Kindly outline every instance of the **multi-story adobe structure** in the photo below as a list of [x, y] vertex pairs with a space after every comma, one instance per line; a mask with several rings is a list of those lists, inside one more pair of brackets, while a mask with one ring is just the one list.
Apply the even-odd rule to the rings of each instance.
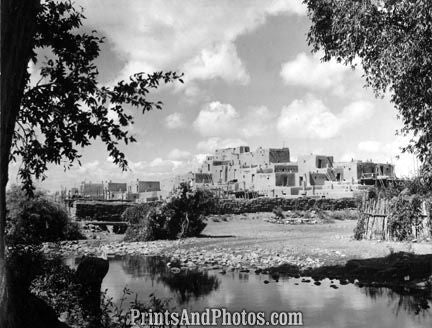
[[244, 192], [253, 192], [260, 195], [271, 197], [291, 197], [306, 196], [329, 197], [351, 197], [358, 191], [364, 189], [364, 185], [370, 184], [395, 178], [393, 164], [388, 164], [357, 161], [335, 163], [333, 156], [311, 154], [300, 156], [297, 162], [290, 162], [290, 152], [288, 148], [272, 148], [264, 149], [260, 147], [255, 151], [250, 151], [248, 145], [234, 148], [229, 148], [216, 150], [214, 155], [208, 156], [197, 173], [190, 173], [177, 178], [176, 183], [188, 181], [196, 187], [214, 188], [229, 194], [240, 194]]
[[207, 157], [198, 173], [207, 174], [211, 174], [212, 178], [213, 184], [224, 184], [241, 181], [244, 188], [254, 183], [255, 176], [258, 171], [273, 168], [274, 164], [290, 163], [290, 154], [288, 148], [274, 149], [267, 149], [259, 148], [252, 153], [247, 145], [234, 148], [220, 149], [215, 151], [215, 155]]

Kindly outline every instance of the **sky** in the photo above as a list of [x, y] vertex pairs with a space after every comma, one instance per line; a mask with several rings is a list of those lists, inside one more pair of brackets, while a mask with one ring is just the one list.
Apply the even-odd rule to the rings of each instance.
[[[395, 164], [398, 177], [411, 176], [418, 165], [411, 154], [400, 154], [400, 147], [407, 144], [408, 139], [394, 134], [402, 126], [396, 117], [397, 112], [387, 97], [376, 99], [372, 90], [364, 88], [361, 69], [354, 70], [336, 62], [321, 62], [319, 53], [312, 54], [306, 36], [310, 23], [301, 0], [235, 0], [186, 0], [182, 1], [156, 0], [139, 1], [99, 0], [86, 1], [78, 0], [76, 4], [84, 8], [83, 30], [96, 30], [107, 39], [96, 62], [100, 72], [99, 83], [109, 85], [125, 78], [134, 73], [172, 70], [184, 73], [184, 84], [178, 83], [163, 86], [151, 94], [150, 98], [164, 102], [163, 109], [142, 113], [137, 110], [131, 131], [136, 137], [137, 143], [121, 146], [129, 162], [129, 171], [123, 172], [111, 162], [104, 145], [98, 142], [82, 150], [82, 165], [65, 172], [62, 167], [49, 166], [46, 180], [39, 186], [51, 190], [79, 185], [82, 180], [97, 182], [104, 180], [123, 181], [138, 179], [169, 181], [173, 176], [196, 169], [206, 156], [218, 148], [250, 145], [252, 149], [259, 147], [289, 147], [293, 161], [300, 155], [312, 153], [334, 156], [336, 161], [347, 161], [352, 159], [381, 161]], [[10, 167], [10, 183], [17, 182], [16, 173], [19, 163], [12, 163]], [[31, 74], [37, 74], [37, 68], [30, 67]]]

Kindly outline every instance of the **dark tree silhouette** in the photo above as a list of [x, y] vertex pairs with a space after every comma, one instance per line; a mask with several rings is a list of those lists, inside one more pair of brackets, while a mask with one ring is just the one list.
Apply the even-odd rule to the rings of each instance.
[[[143, 112], [155, 109], [161, 109], [162, 103], [148, 100], [147, 96], [152, 89], [156, 89], [160, 83], [169, 83], [177, 80], [183, 82], [180, 75], [174, 72], [136, 73], [126, 81], [121, 81], [110, 87], [101, 85], [98, 81], [98, 70], [94, 63], [100, 52], [100, 46], [105, 40], [94, 31], [90, 33], [82, 32], [81, 28], [84, 17], [81, 9], [75, 9], [70, 0], [62, 1], [46, 0], [41, 5], [39, 0], [18, 1], [12, 0], [1, 0], [1, 96], [0, 129], [0, 308], [4, 310], [7, 297], [5, 265], [5, 243], [4, 238], [6, 217], [5, 194], [8, 177], [8, 165], [11, 160], [22, 160], [19, 173], [25, 189], [30, 195], [33, 191], [33, 179], [44, 179], [48, 163], [60, 164], [64, 162], [65, 170], [75, 163], [80, 164], [80, 148], [87, 146], [95, 139], [100, 139], [105, 145], [114, 163], [124, 170], [128, 167], [124, 153], [119, 148], [120, 142], [127, 144], [136, 140], [128, 133], [129, 124], [133, 124], [133, 117], [125, 108], [136, 108]], [[41, 63], [41, 79], [34, 84], [30, 84], [30, 76], [27, 70], [30, 60], [36, 63], [40, 49], [47, 55]], [[113, 112], [118, 116], [118, 120], [111, 119], [108, 112]]]

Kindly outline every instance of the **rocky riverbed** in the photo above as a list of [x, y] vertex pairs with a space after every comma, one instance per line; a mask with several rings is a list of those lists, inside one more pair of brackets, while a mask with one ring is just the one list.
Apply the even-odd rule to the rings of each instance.
[[[194, 268], [231, 270], [235, 269], [242, 270], [250, 270], [261, 269], [283, 265], [288, 263], [303, 268], [317, 268], [323, 264], [322, 260], [308, 256], [294, 255], [292, 249], [282, 248], [277, 250], [257, 247], [251, 248], [248, 246], [232, 248], [230, 247], [217, 247], [209, 249], [196, 246], [197, 238], [191, 238], [186, 240], [174, 241], [132, 242], [113, 242], [107, 243], [103, 241], [72, 241], [56, 243], [45, 243], [42, 250], [47, 254], [56, 255], [60, 255], [64, 257], [93, 255], [103, 257], [111, 257], [129, 255], [163, 256], [170, 262], [185, 268]], [[339, 257], [345, 256], [339, 252], [333, 252], [332, 256]], [[201, 237], [199, 241], [201, 244], [204, 240]]]

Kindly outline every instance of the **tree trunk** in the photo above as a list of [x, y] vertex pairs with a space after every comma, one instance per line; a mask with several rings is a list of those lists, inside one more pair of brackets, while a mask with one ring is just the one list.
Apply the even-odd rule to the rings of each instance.
[[7, 285], [7, 279], [5, 265], [5, 236], [6, 214], [6, 186], [8, 179], [8, 168], [11, 145], [15, 123], [20, 107], [21, 100], [26, 82], [25, 77], [28, 64], [33, 46], [33, 39], [36, 28], [36, 15], [40, 4], [40, 0], [27, 0], [23, 1], [9, 0], [1, 0], [1, 69], [0, 96], [1, 100], [0, 115], [0, 327], [8, 326], [2, 322], [5, 318], [5, 314], [2, 310], [8, 309], [7, 302], [8, 298]]

